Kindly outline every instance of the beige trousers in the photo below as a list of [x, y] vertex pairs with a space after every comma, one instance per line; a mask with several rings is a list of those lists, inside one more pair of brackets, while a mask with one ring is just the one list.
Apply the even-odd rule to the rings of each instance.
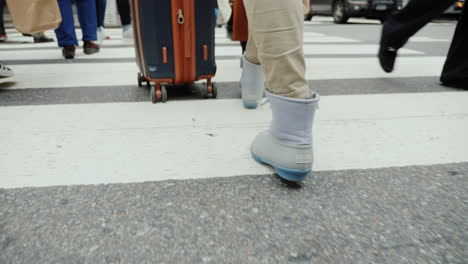
[[269, 92], [282, 96], [303, 99], [310, 97], [310, 92], [308, 84], [305, 78], [305, 63], [303, 47], [303, 33], [304, 25], [303, 19], [304, 9], [302, 0], [244, 0], [247, 15], [249, 31], [249, 38], [245, 55], [247, 60], [252, 63], [261, 64], [264, 70], [267, 88]]

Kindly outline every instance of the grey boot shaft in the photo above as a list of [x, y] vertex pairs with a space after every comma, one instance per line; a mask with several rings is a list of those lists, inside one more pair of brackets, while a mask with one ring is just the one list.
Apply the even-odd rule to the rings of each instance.
[[247, 60], [244, 55], [243, 59], [243, 63], [242, 74], [240, 82], [241, 87], [242, 91], [242, 97], [243, 103], [245, 108], [252, 109], [257, 108], [258, 105], [263, 96], [265, 88], [265, 79], [263, 69], [261, 65], [252, 63]]
[[312, 144], [312, 129], [316, 108], [318, 107], [319, 95], [317, 94], [313, 94], [311, 99], [297, 99], [280, 96], [267, 92], [267, 96], [270, 102], [272, 111], [272, 119], [270, 131], [277, 139], [285, 143], [303, 145], [307, 145]]

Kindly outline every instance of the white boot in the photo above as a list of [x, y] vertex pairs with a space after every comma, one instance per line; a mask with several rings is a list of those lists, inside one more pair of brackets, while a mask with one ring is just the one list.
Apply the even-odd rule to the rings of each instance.
[[263, 70], [261, 65], [252, 63], [247, 60], [244, 55], [242, 66], [242, 74], [240, 82], [241, 87], [242, 91], [242, 98], [244, 107], [248, 109], [255, 109], [258, 105], [263, 96], [265, 84], [265, 79]]
[[319, 100], [319, 94], [314, 94], [311, 99], [297, 99], [279, 96], [267, 92], [267, 96], [270, 102], [272, 113], [272, 122], [269, 130], [260, 133], [254, 140], [251, 146], [251, 152], [254, 158], [258, 161], [272, 166], [279, 176], [290, 181], [300, 181], [305, 180], [312, 169], [313, 157], [312, 132], [312, 128], [315, 112], [317, 108]]

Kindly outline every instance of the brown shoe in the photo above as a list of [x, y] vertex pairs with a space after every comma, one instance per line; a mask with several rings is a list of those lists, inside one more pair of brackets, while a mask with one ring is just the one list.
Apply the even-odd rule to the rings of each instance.
[[89, 55], [94, 54], [99, 52], [100, 48], [101, 47], [93, 42], [89, 41], [84, 41], [84, 46], [83, 44], [84, 52], [84, 53]]
[[75, 46], [64, 46], [62, 50], [62, 53], [65, 59], [73, 59], [75, 56]]

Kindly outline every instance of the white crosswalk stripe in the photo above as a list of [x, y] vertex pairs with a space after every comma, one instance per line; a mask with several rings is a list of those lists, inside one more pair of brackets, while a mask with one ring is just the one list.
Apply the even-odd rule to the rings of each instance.
[[[239, 99], [219, 99], [215, 100], [176, 100], [154, 105], [149, 102], [41, 105], [0, 107], [0, 188], [7, 188], [64, 185], [141, 182], [174, 179], [185, 179], [256, 175], [272, 173], [271, 169], [254, 162], [249, 153], [249, 143], [258, 131], [267, 128], [271, 113], [268, 104], [255, 111], [244, 110]], [[315, 125], [316, 164], [314, 170], [361, 169], [459, 162], [468, 161], [468, 149], [463, 143], [468, 133], [468, 93], [464, 92], [354, 95], [323, 96]], [[122, 41], [120, 29], [106, 29], [112, 40], [105, 40], [101, 53], [86, 57], [79, 48], [76, 59], [81, 63], [52, 63], [47, 61], [62, 58], [56, 43], [32, 44], [32, 39], [9, 30], [9, 42], [0, 46], [1, 60], [18, 62], [12, 66], [18, 76], [0, 82], [15, 82], [10, 90], [56, 88], [95, 87], [132, 85], [136, 86], [137, 65], [130, 61], [112, 62], [112, 59], [134, 59], [134, 47]], [[396, 71], [390, 75], [382, 72], [374, 55], [379, 46], [357, 39], [330, 34], [306, 32], [304, 38], [308, 80], [326, 80], [439, 76], [445, 56], [428, 56], [422, 51], [411, 48], [401, 50]], [[230, 58], [240, 55], [240, 46], [226, 38], [225, 29], [216, 29], [217, 56], [231, 56], [218, 60], [217, 82], [238, 82], [240, 75], [239, 59]], [[443, 42], [447, 40], [418, 35], [412, 42]], [[328, 21], [311, 21], [305, 25], [319, 25]], [[52, 37], [54, 32], [46, 32]]]

